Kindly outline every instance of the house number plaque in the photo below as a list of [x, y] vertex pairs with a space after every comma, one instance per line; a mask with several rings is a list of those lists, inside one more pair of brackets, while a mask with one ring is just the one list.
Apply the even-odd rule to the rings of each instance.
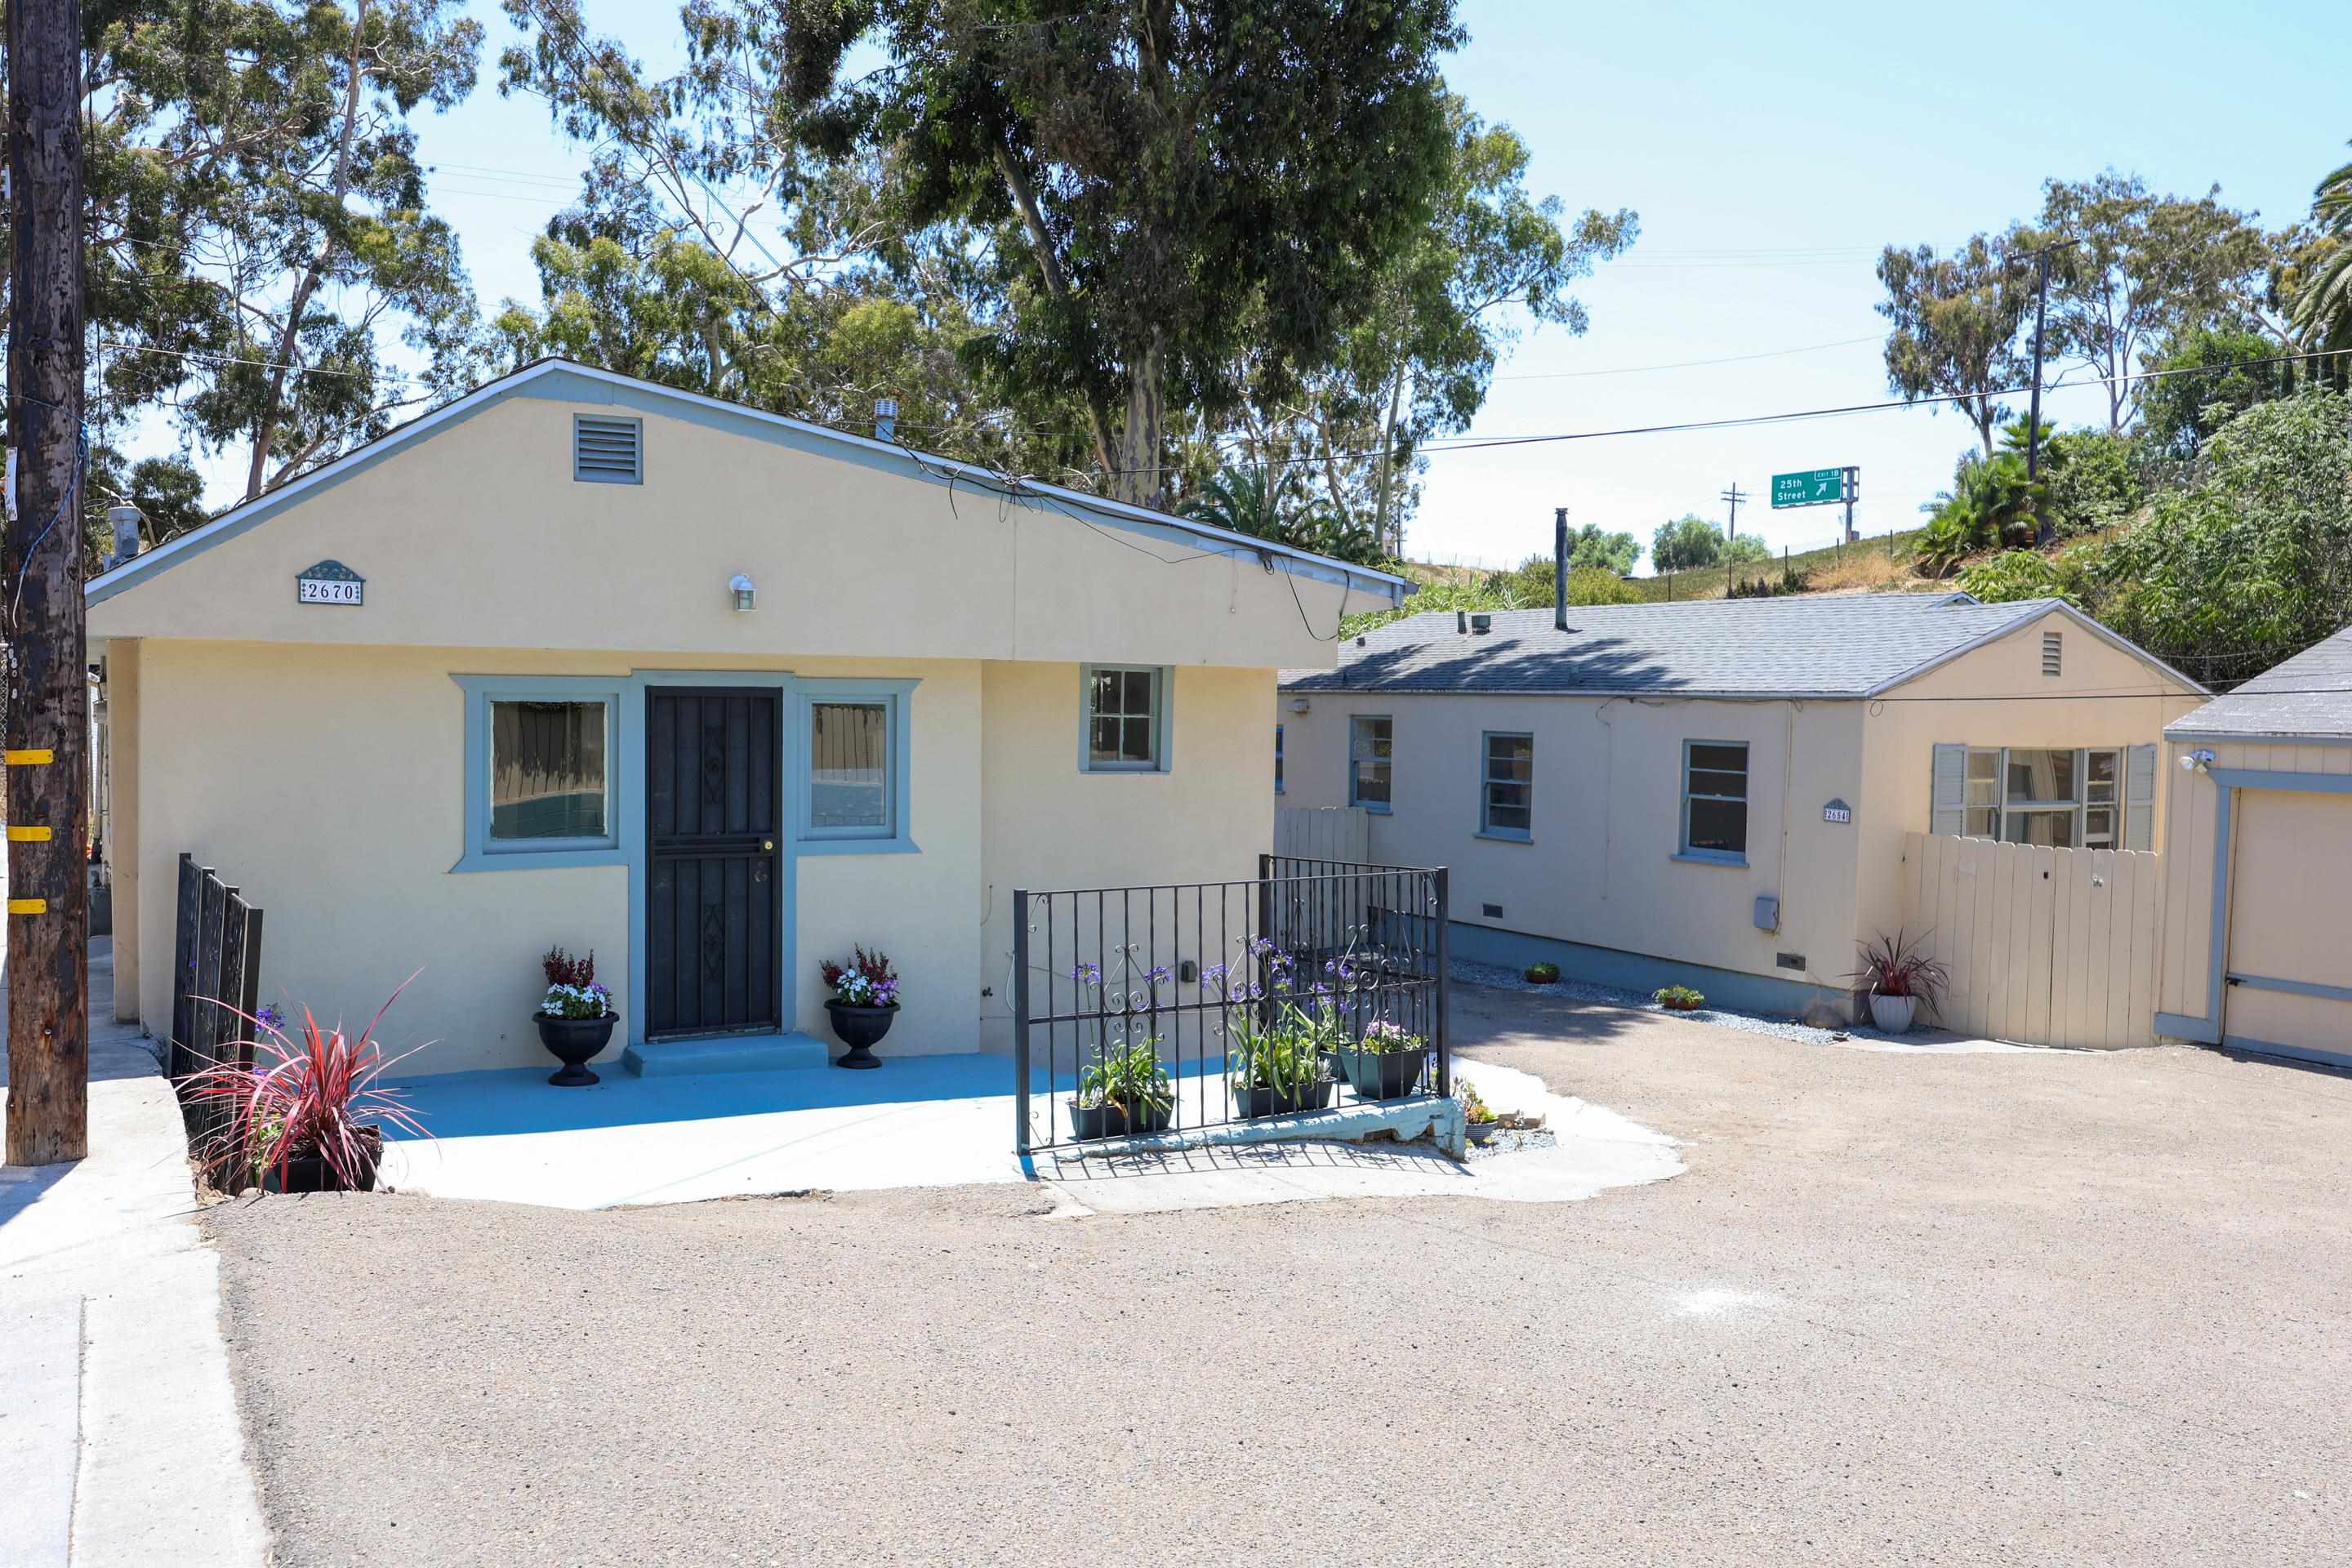
[[1850, 824], [1852, 820], [1852, 809], [1843, 799], [1833, 798], [1823, 806], [1822, 815], [1824, 822], [1833, 824]]
[[297, 578], [298, 600], [299, 604], [357, 606], [364, 604], [364, 579], [340, 562], [329, 559], [301, 572]]

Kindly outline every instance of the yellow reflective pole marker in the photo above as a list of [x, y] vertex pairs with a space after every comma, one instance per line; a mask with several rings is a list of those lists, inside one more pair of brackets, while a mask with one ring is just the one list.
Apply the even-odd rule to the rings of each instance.
[[7, 829], [7, 839], [12, 842], [35, 843], [45, 843], [52, 840], [52, 828], [43, 826], [10, 826]]
[[10, 749], [0, 752], [0, 761], [10, 766], [47, 764], [53, 762], [53, 750], [48, 748]]
[[48, 910], [46, 898], [28, 898], [21, 899], [12, 898], [7, 900], [7, 912], [11, 915], [32, 915], [44, 914]]

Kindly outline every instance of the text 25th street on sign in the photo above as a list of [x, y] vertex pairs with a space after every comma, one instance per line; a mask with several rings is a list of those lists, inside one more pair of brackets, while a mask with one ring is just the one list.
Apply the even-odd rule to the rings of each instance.
[[1843, 483], [1845, 470], [1840, 467], [1772, 475], [1769, 503], [1774, 508], [1837, 504], [1845, 500]]

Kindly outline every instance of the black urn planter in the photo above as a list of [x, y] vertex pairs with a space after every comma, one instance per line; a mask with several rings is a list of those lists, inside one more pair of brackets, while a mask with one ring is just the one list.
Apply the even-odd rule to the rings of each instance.
[[1164, 1132], [1171, 1126], [1173, 1102], [1130, 1117], [1126, 1107], [1116, 1102], [1087, 1107], [1073, 1100], [1070, 1105], [1074, 1138], [1080, 1142]]
[[1295, 1086], [1243, 1088], [1234, 1091], [1235, 1107], [1242, 1118], [1250, 1120], [1295, 1114], [1307, 1110], [1328, 1109], [1336, 1086], [1329, 1079], [1319, 1078], [1302, 1089]]
[[347, 1191], [371, 1192], [374, 1188], [382, 1155], [383, 1141], [381, 1129], [372, 1124], [355, 1129], [358, 1149], [356, 1180], [347, 1184], [316, 1148], [290, 1152], [281, 1168], [274, 1163], [265, 1169], [262, 1185], [268, 1190], [287, 1194]]
[[898, 1010], [898, 1005], [879, 1006], [856, 1005], [830, 999], [825, 1005], [835, 1034], [850, 1049], [833, 1063], [837, 1067], [856, 1069], [878, 1068], [883, 1064], [871, 1048], [887, 1035]]
[[1427, 1062], [1427, 1050], [1418, 1047], [1408, 1050], [1390, 1051], [1353, 1050], [1343, 1052], [1348, 1079], [1360, 1098], [1367, 1100], [1398, 1099], [1414, 1092]]
[[617, 1020], [617, 1014], [608, 1013], [598, 1018], [565, 1018], [536, 1014], [534, 1017], [543, 1047], [563, 1065], [548, 1079], [552, 1086], [576, 1087], [598, 1084], [600, 1078], [584, 1065], [606, 1047]]

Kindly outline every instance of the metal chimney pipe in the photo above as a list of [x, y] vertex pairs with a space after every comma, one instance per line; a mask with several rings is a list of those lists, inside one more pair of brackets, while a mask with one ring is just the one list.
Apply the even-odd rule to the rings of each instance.
[[140, 525], [142, 515], [136, 508], [129, 505], [109, 507], [107, 513], [114, 545], [112, 563], [118, 565], [137, 557], [141, 548]]
[[1569, 549], [1568, 520], [1569, 509], [1563, 506], [1556, 509], [1555, 546], [1555, 629], [1564, 633], [1568, 630], [1566, 602]]

